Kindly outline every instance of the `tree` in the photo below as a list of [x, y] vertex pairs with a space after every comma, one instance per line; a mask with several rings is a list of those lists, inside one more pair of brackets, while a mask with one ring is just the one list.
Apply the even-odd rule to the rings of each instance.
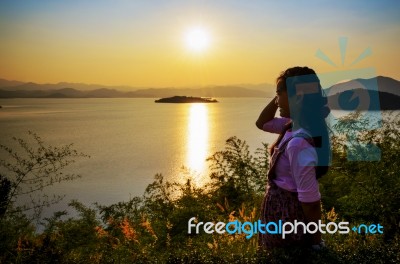
[[211, 174], [210, 173], [211, 182], [210, 187], [215, 190], [215, 195], [222, 204], [226, 198], [238, 209], [244, 201], [252, 205], [265, 192], [266, 178], [268, 167], [268, 145], [264, 143], [262, 148], [258, 148], [254, 157], [250, 152], [246, 141], [241, 140], [234, 136], [227, 139], [226, 142], [225, 150], [216, 152], [206, 160], [210, 162]]
[[[11, 139], [17, 143], [17, 147], [14, 149], [0, 143], [0, 157], [5, 157], [0, 160], [0, 187], [1, 191], [0, 200], [0, 218], [4, 217], [7, 213], [32, 211], [34, 217], [38, 218], [43, 208], [52, 204], [59, 202], [64, 196], [57, 195], [50, 197], [43, 193], [43, 189], [56, 183], [73, 180], [81, 176], [77, 174], [63, 172], [66, 167], [75, 162], [76, 157], [90, 157], [72, 148], [73, 144], [64, 145], [59, 147], [50, 146], [46, 145], [40, 137], [36, 133], [29, 131], [28, 134], [31, 140], [29, 141], [19, 138], [14, 137]], [[19, 206], [15, 206], [16, 202], [23, 197], [30, 197], [30, 202], [23, 204]]]
[[[398, 143], [400, 139], [400, 122], [399, 115], [388, 115], [378, 129], [368, 130], [371, 124], [361, 118], [361, 113], [356, 112], [338, 120], [335, 129], [338, 133], [333, 139], [333, 158], [332, 165], [329, 175], [321, 180], [324, 203], [328, 208], [334, 206], [341, 215], [348, 220], [353, 221], [381, 223], [385, 229], [384, 235], [386, 239], [390, 239], [399, 232], [400, 214], [400, 147]], [[354, 138], [352, 144], [348, 144], [349, 135]], [[380, 158], [376, 160], [376, 149], [379, 149]], [[371, 155], [375, 160], [369, 160]], [[375, 146], [374, 148], [367, 146]]]

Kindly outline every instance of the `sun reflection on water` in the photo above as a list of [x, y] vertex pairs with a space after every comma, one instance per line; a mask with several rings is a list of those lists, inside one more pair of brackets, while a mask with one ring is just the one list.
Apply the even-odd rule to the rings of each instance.
[[205, 104], [196, 103], [191, 105], [189, 111], [188, 135], [187, 154], [187, 164], [190, 170], [197, 174], [201, 174], [194, 178], [196, 184], [201, 184], [203, 180], [200, 176], [202, 174], [206, 171], [206, 162], [208, 147], [209, 126], [208, 123], [208, 110]]

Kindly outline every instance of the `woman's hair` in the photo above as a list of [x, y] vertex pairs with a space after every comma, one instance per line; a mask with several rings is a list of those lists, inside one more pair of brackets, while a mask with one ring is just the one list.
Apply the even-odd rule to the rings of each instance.
[[[320, 82], [314, 70], [307, 67], [293, 67], [281, 72], [277, 79], [277, 84], [280, 83], [279, 87], [288, 93], [289, 106], [293, 105], [294, 100], [296, 103], [300, 102], [301, 105], [295, 108], [301, 110], [296, 115], [294, 122], [299, 124], [299, 126], [307, 130], [311, 135], [318, 157], [318, 163], [316, 167], [316, 176], [318, 178], [327, 173], [330, 160], [330, 145], [328, 129], [325, 120], [330, 111], [327, 105], [327, 99], [322, 93]], [[283, 137], [286, 131], [292, 127], [292, 122], [289, 122], [284, 128], [277, 140], [273, 145], [271, 151], [277, 146]], [[298, 101], [292, 99], [296, 96], [299, 96], [299, 89], [303, 100]]]

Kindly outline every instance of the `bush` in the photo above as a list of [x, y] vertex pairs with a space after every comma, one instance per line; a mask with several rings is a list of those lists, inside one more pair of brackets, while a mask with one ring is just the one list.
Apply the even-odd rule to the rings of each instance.
[[[225, 150], [217, 152], [208, 159], [211, 164], [211, 181], [209, 185], [201, 187], [194, 186], [190, 180], [183, 184], [167, 182], [161, 174], [155, 175], [154, 182], [147, 187], [143, 196], [107, 206], [96, 204], [91, 208], [73, 200], [69, 206], [79, 213], [77, 217], [69, 218], [67, 212], [56, 212], [53, 217], [44, 220], [44, 232], [36, 234], [31, 220], [21, 210], [11, 214], [7, 209], [0, 221], [1, 234], [0, 243], [2, 255], [0, 262], [39, 263], [232, 263], [398, 263], [400, 259], [400, 234], [398, 228], [399, 207], [398, 146], [399, 134], [397, 122], [383, 127], [378, 131], [369, 131], [360, 135], [360, 140], [377, 144], [382, 149], [382, 159], [378, 162], [351, 162], [346, 159], [346, 151], [339, 134], [334, 140], [334, 151], [332, 170], [319, 181], [323, 199], [323, 221], [338, 221], [346, 220], [354, 224], [378, 222], [384, 225], [385, 236], [376, 235], [342, 234], [323, 234], [328, 248], [317, 252], [307, 249], [280, 249], [263, 252], [257, 250], [257, 236], [247, 239], [244, 234], [187, 234], [187, 221], [194, 216], [199, 221], [227, 222], [236, 220], [253, 222], [259, 218], [259, 207], [265, 187], [268, 153], [266, 144], [253, 155], [248, 150], [247, 143], [235, 137], [227, 139]], [[9, 190], [7, 178], [2, 177], [2, 190]], [[1, 197], [9, 197], [9, 193], [5, 192]]]

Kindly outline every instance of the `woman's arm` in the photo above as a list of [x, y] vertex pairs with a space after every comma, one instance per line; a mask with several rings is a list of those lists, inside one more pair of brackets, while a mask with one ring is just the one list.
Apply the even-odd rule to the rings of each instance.
[[[314, 202], [307, 203], [305, 202], [301, 202], [302, 207], [305, 217], [306, 222], [314, 222], [318, 224], [318, 221], [321, 220], [321, 204], [319, 199], [318, 201]], [[321, 243], [321, 234], [319, 231], [311, 235], [311, 241], [312, 245], [317, 245]]]
[[[320, 200], [321, 196], [319, 190], [319, 185], [316, 176], [315, 168], [318, 158], [316, 151], [304, 138], [298, 137], [294, 137], [287, 145], [286, 153], [288, 157], [290, 165], [290, 169], [295, 183], [297, 187], [298, 198], [301, 203], [303, 211], [305, 216], [305, 220], [307, 223], [312, 222], [318, 223], [321, 218], [321, 204]], [[318, 245], [321, 241], [321, 234], [319, 231], [310, 235], [311, 241], [311, 245]]]
[[275, 96], [262, 111], [257, 121], [256, 120], [256, 125], [259, 129], [263, 129], [263, 125], [274, 118], [275, 116], [276, 110], [277, 112], [278, 107], [276, 104], [276, 96]]

